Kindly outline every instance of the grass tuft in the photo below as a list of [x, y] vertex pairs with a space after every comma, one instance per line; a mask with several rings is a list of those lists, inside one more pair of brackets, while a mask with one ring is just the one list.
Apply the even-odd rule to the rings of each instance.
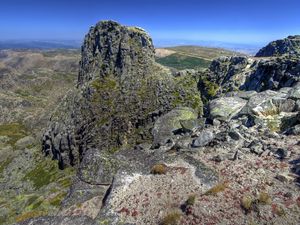
[[270, 195], [268, 193], [264, 192], [260, 192], [258, 199], [258, 202], [262, 204], [271, 204], [272, 201]]
[[222, 192], [228, 187], [228, 183], [227, 182], [223, 182], [221, 183], [220, 183], [216, 185], [210, 189], [206, 192], [205, 191], [204, 195], [215, 195], [220, 192]]
[[151, 170], [151, 174], [157, 175], [161, 175], [166, 174], [167, 170], [167, 166], [164, 164], [157, 164], [153, 166]]
[[241, 201], [241, 205], [242, 207], [246, 212], [247, 213], [251, 211], [253, 203], [254, 203], [254, 201], [251, 196], [246, 195], [246, 196], [243, 197]]
[[194, 195], [190, 195], [186, 201], [186, 206], [191, 206], [195, 204], [196, 199], [196, 195], [192, 194]]
[[172, 212], [170, 213], [165, 216], [160, 224], [163, 225], [175, 225], [179, 224], [179, 221], [181, 217], [181, 214], [177, 212]]

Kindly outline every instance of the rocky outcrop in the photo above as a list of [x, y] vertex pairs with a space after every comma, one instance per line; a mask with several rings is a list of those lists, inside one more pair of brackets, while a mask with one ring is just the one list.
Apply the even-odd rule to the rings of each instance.
[[256, 55], [256, 57], [265, 57], [280, 56], [286, 54], [296, 55], [300, 55], [300, 35], [296, 35], [294, 36], [288, 36], [288, 37], [281, 40], [277, 40], [270, 43], [259, 51]]
[[61, 169], [67, 165], [79, 165], [79, 174], [82, 179], [92, 183], [108, 183], [117, 169], [118, 161], [114, 160], [114, 153], [125, 147], [129, 147], [148, 140], [152, 140], [151, 130], [156, 119], [178, 106], [185, 107], [191, 107], [198, 116], [202, 114], [202, 103], [197, 87], [198, 77], [192, 73], [179, 77], [174, 77], [169, 70], [159, 65], [154, 62], [154, 49], [151, 38], [145, 31], [139, 28], [123, 26], [113, 21], [103, 21], [92, 27], [86, 36], [83, 45], [77, 87], [69, 93], [53, 115], [43, 138], [43, 149], [46, 154], [51, 154], [54, 159], [58, 159]]
[[127, 79], [131, 79], [136, 76], [140, 78], [151, 74], [154, 62], [154, 49], [151, 38], [149, 36], [143, 29], [136, 27], [126, 27], [112, 21], [104, 21], [99, 23], [94, 27], [92, 27], [86, 36], [82, 48], [82, 57], [80, 65], [80, 70], [78, 80], [79, 85], [83, 84], [87, 81], [112, 75], [125, 82]]
[[202, 95], [211, 98], [222, 95], [229, 92], [246, 91], [255, 91], [259, 92], [267, 90], [278, 90], [285, 87], [291, 87], [297, 84], [300, 80], [300, 62], [299, 58], [286, 56], [266, 59], [234, 56], [232, 57], [222, 57], [214, 60], [211, 65], [208, 71], [204, 72], [200, 86]]

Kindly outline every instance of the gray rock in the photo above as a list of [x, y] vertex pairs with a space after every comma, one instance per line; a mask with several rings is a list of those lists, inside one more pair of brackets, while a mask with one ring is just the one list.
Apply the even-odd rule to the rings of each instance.
[[213, 119], [217, 118], [216, 119], [224, 121], [228, 121], [232, 118], [238, 115], [242, 108], [246, 105], [247, 101], [243, 99], [236, 97], [221, 97], [223, 98], [218, 98], [211, 101], [210, 101], [209, 105], [210, 117]]
[[195, 111], [190, 108], [184, 107], [182, 108], [178, 108], [174, 109], [168, 113], [158, 119], [155, 123], [152, 133], [154, 139], [153, 142], [153, 148], [157, 148], [166, 144], [172, 136], [174, 132], [182, 128], [181, 121], [186, 120], [193, 120], [197, 119], [197, 115]]
[[243, 138], [241, 134], [236, 130], [232, 130], [230, 131], [229, 131], [228, 135], [234, 140], [238, 141], [239, 140]]
[[300, 111], [300, 100], [297, 100], [295, 104], [295, 109], [296, 111]]
[[194, 131], [198, 128], [203, 128], [205, 125], [205, 119], [191, 119], [187, 120], [184, 120], [180, 121], [180, 123], [184, 132], [186, 132], [190, 133]]
[[256, 141], [252, 141], [249, 146], [248, 148], [250, 148], [251, 152], [252, 152], [259, 155], [263, 153], [264, 152], [263, 147], [263, 146], [260, 142], [255, 140]]
[[294, 35], [296, 36], [289, 36], [286, 38], [279, 40], [273, 41], [263, 48], [259, 50], [259, 51], [256, 55], [256, 57], [261, 57], [280, 56], [286, 54], [295, 53], [299, 55], [300, 53], [300, 36], [298, 35]]
[[278, 148], [276, 152], [274, 153], [278, 156], [279, 160], [280, 158], [281, 160], [286, 158], [289, 154], [288, 150], [282, 148]]
[[114, 175], [117, 171], [120, 168], [121, 164], [118, 160], [107, 154], [101, 153], [95, 149], [91, 149], [86, 152], [86, 153], [80, 166], [78, 175], [81, 180], [90, 184], [95, 184], [93, 185], [102, 184], [108, 185], [112, 182]]
[[35, 142], [35, 139], [31, 136], [27, 136], [25, 137], [20, 139], [16, 142], [16, 146], [20, 149], [25, 148], [31, 145]]
[[90, 218], [85, 216], [70, 216], [66, 217], [60, 216], [47, 216], [43, 217], [39, 217], [30, 219], [20, 223], [16, 223], [19, 225], [84, 225], [96, 225], [96, 222]]
[[202, 147], [210, 143], [214, 138], [214, 134], [210, 131], [209, 131], [203, 130], [205, 131], [200, 132], [199, 137], [193, 140], [192, 145], [192, 147]]
[[288, 98], [290, 98], [294, 100], [299, 100], [300, 98], [300, 86], [297, 86], [295, 87], [289, 91], [288, 96]]

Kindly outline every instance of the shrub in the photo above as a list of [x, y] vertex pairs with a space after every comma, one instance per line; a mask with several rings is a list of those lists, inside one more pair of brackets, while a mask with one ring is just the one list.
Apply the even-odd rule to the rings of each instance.
[[193, 194], [194, 195], [190, 195], [186, 201], [186, 206], [191, 206], [195, 204], [196, 196]]
[[252, 206], [254, 202], [251, 196], [244, 196], [242, 199], [241, 204], [242, 208], [248, 213], [250, 210], [251, 212]]
[[172, 212], [168, 214], [163, 218], [163, 219], [161, 223], [161, 225], [177, 225], [179, 222], [181, 215], [180, 213], [176, 212]]
[[268, 193], [264, 192], [260, 192], [258, 200], [259, 203], [264, 204], [271, 204], [271, 200], [272, 202], [271, 198]]
[[167, 166], [164, 164], [157, 164], [153, 166], [151, 170], [151, 174], [158, 175], [166, 174], [167, 170]]

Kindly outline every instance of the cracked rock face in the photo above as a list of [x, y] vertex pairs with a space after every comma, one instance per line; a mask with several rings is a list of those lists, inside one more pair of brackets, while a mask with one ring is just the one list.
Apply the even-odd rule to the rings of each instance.
[[92, 27], [86, 36], [82, 47], [81, 58], [77, 87], [71, 90], [52, 115], [49, 125], [43, 137], [43, 152], [58, 160], [60, 168], [70, 165], [78, 165], [80, 178], [85, 181], [96, 184], [110, 182], [120, 163], [114, 159], [114, 154], [125, 147], [129, 147], [139, 143], [153, 140], [151, 131], [157, 118], [165, 114], [178, 106], [189, 107], [194, 110], [196, 116], [202, 113], [202, 105], [200, 94], [197, 89], [197, 81], [198, 77], [193, 74], [187, 74], [181, 77], [174, 77], [169, 70], [155, 63], [154, 58], [154, 48], [150, 37], [142, 28], [124, 26], [112, 21], [103, 21]]
[[262, 57], [279, 56], [285, 54], [295, 54], [299, 55], [300, 53], [300, 36], [298, 35], [294, 35], [296, 36], [290, 36], [281, 40], [274, 41], [270, 43], [259, 51], [256, 55], [256, 57]]
[[117, 77], [123, 80], [131, 77], [135, 74], [140, 76], [149, 75], [151, 69], [154, 62], [154, 49], [151, 38], [149, 36], [143, 29], [135, 27], [126, 27], [111, 21], [104, 21], [99, 23], [94, 27], [92, 27], [86, 36], [82, 48], [82, 57], [80, 65], [80, 71], [78, 79], [79, 84], [82, 84], [87, 81], [100, 77], [112, 75]]
[[[71, 165], [76, 166], [78, 170], [69, 194], [64, 201], [66, 210], [61, 213], [62, 218], [43, 218], [36, 222], [60, 221], [69, 220], [69, 216], [77, 215], [79, 221], [84, 221], [88, 215], [97, 222], [116, 224], [123, 222], [130, 224], [160, 224], [165, 213], [175, 208], [181, 209], [187, 215], [182, 215], [181, 224], [217, 223], [218, 218], [226, 219], [225, 224], [244, 223], [247, 217], [241, 209], [240, 201], [245, 193], [249, 194], [261, 188], [260, 184], [269, 185], [277, 171], [272, 169], [277, 162], [271, 153], [278, 154], [281, 159], [288, 158], [290, 154], [299, 152], [298, 141], [284, 134], [298, 134], [300, 121], [299, 104], [299, 59], [288, 56], [267, 59], [244, 57], [222, 57], [213, 61], [208, 71], [188, 72], [176, 77], [167, 69], [154, 62], [154, 50], [151, 39], [141, 28], [127, 27], [111, 21], [104, 21], [91, 28], [84, 41], [77, 86], [70, 90], [52, 115], [48, 128], [43, 135], [43, 152], [57, 159], [61, 168]], [[192, 193], [196, 197], [194, 218], [181, 208]], [[205, 117], [201, 118], [203, 106], [199, 92], [203, 92], [207, 105]], [[275, 182], [270, 192], [274, 195], [285, 186]], [[268, 179], [260, 174], [259, 170], [269, 174]], [[289, 217], [292, 222], [299, 217], [293, 214]], [[164, 168], [158, 172], [154, 168]], [[294, 185], [291, 190], [296, 193]], [[276, 217], [273, 222], [279, 222]], [[277, 198], [276, 204], [281, 203]], [[261, 211], [267, 215], [268, 211]]]

